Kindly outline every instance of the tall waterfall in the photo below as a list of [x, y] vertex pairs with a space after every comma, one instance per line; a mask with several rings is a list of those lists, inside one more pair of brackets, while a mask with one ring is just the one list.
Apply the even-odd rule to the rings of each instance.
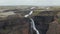
[[34, 21], [32, 18], [30, 18], [31, 22], [32, 29], [33, 28], [36, 32], [36, 34], [40, 34], [38, 30], [36, 29]]
[[[36, 32], [36, 34], [40, 34], [38, 30], [36, 29], [34, 21], [32, 18], [30, 18], [31, 22], [32, 29], [33, 28]], [[31, 12], [23, 17], [27, 17], [26, 18], [33, 13], [33, 11], [29, 11]], [[30, 8], [33, 9], [35, 7]]]

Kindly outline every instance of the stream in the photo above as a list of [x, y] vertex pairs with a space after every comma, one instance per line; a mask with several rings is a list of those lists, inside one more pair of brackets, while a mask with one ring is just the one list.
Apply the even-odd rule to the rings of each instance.
[[[36, 34], [40, 34], [38, 30], [36, 29], [34, 21], [32, 18], [30, 18], [31, 22], [31, 26], [34, 30], [35, 32], [36, 30]], [[33, 12], [34, 11], [30, 11], [30, 13], [24, 16], [26, 18], [32, 14]], [[33, 7], [32, 8], [33, 10]]]

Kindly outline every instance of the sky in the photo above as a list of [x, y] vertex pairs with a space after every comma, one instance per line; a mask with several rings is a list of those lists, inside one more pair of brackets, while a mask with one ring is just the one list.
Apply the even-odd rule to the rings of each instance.
[[12, 5], [12, 6], [19, 5], [28, 5], [41, 6], [60, 6], [60, 0], [0, 0], [0, 6], [5, 6], [9, 5], [7, 6]]

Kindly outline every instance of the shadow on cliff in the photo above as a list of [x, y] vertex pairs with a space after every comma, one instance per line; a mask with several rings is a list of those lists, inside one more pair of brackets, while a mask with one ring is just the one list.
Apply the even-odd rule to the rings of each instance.
[[[49, 26], [49, 22], [50, 24], [53, 20], [54, 22], [54, 16], [34, 16], [33, 18], [37, 29], [39, 30], [40, 34], [46, 34], [47, 30], [48, 32]], [[33, 30], [33, 34], [37, 34], [34, 32]]]

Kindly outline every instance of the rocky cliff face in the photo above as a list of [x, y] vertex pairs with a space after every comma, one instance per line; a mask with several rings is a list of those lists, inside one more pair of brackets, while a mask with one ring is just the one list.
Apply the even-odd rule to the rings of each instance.
[[[34, 18], [33, 18], [37, 29], [39, 30], [40, 34], [46, 34], [47, 30], [48, 32], [49, 27], [49, 23], [50, 23], [54, 20], [54, 16], [34, 16]], [[34, 31], [34, 33], [35, 33], [35, 32]]]

